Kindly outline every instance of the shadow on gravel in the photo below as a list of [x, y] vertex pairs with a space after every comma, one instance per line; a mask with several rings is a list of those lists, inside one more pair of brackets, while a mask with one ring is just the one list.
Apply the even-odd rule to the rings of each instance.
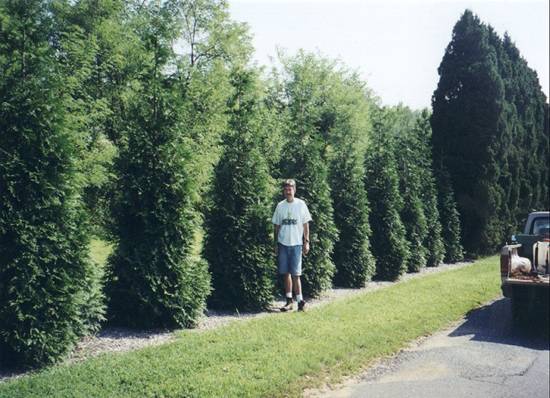
[[530, 316], [522, 321], [514, 320], [512, 315], [511, 300], [507, 298], [502, 298], [478, 309], [471, 311], [466, 317], [466, 321], [448, 335], [452, 337], [469, 335], [473, 335], [472, 340], [483, 341], [509, 345], [521, 346], [527, 348], [539, 350], [549, 350], [549, 319], [548, 314], [541, 316]]

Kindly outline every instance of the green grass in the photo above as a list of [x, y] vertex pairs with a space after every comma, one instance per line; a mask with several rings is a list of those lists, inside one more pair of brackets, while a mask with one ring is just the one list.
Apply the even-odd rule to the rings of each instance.
[[328, 379], [333, 382], [360, 369], [374, 359], [395, 352], [417, 337], [431, 333], [458, 319], [464, 314], [499, 295], [499, 276], [497, 258], [491, 257], [460, 269], [432, 274], [315, 308], [304, 313], [274, 314], [265, 317], [232, 324], [212, 331], [182, 331], [175, 342], [123, 354], [106, 354], [79, 364], [57, 366], [23, 378], [0, 384], [0, 397], [190, 397], [300, 396], [303, 388], [317, 386]]

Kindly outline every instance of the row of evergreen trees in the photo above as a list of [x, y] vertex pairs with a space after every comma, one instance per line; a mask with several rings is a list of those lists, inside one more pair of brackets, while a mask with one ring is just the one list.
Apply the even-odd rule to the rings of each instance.
[[[2, 0], [0, 4], [0, 225], [0, 359], [3, 364], [29, 366], [52, 363], [62, 357], [82, 336], [96, 331], [103, 319], [129, 326], [182, 327], [192, 325], [203, 311], [210, 288], [210, 275], [205, 261], [197, 253], [201, 216], [199, 206], [220, 151], [218, 143], [226, 125], [226, 100], [231, 88], [228, 76], [234, 65], [245, 65], [251, 52], [246, 28], [229, 20], [226, 3], [217, 1], [160, 1], [84, 0], [78, 1]], [[114, 251], [105, 270], [89, 261], [89, 232], [102, 233], [113, 239]]]
[[[441, 167], [432, 172], [430, 115], [401, 108], [381, 108], [359, 77], [338, 63], [314, 55], [280, 56], [280, 66], [266, 79], [250, 64], [251, 46], [246, 28], [229, 20], [226, 3], [216, 0], [133, 2], [114, 0], [47, 1], [29, 0], [15, 2], [0, 0], [0, 175], [0, 358], [7, 363], [29, 366], [52, 363], [70, 349], [82, 335], [93, 332], [105, 317], [113, 324], [135, 327], [191, 327], [207, 305], [254, 310], [268, 307], [276, 291], [271, 214], [281, 195], [277, 180], [291, 176], [298, 181], [298, 196], [306, 200], [312, 213], [311, 252], [304, 261], [303, 287], [306, 294], [314, 297], [332, 285], [360, 288], [373, 277], [394, 280], [402, 273], [461, 259], [460, 228], [450, 169]], [[102, 233], [115, 247], [105, 270], [87, 259], [89, 233]]]
[[490, 25], [484, 24], [468, 9], [454, 27], [452, 39], [447, 48], [439, 69], [440, 80], [432, 100], [433, 155], [437, 171], [443, 180], [449, 179], [456, 194], [462, 227], [462, 236], [465, 249], [473, 255], [493, 253], [505, 239], [521, 227], [522, 221], [530, 211], [548, 209], [550, 205], [549, 183], [550, 178], [548, 104], [540, 86], [536, 72], [529, 68], [507, 33], [502, 40]]
[[[215, 171], [212, 189], [208, 196], [205, 230], [206, 236], [203, 254], [211, 267], [213, 292], [209, 302], [215, 306], [254, 310], [266, 308], [273, 300], [275, 281], [273, 258], [272, 226], [269, 220], [281, 192], [273, 177], [293, 176], [298, 182], [298, 195], [307, 201], [314, 220], [311, 224], [311, 252], [304, 260], [303, 289], [308, 296], [315, 296], [331, 286], [361, 287], [374, 276], [383, 279], [396, 279], [405, 271], [415, 272], [426, 266], [437, 266], [446, 254], [438, 208], [438, 197], [429, 154], [430, 130], [427, 113], [414, 113], [406, 108], [382, 109], [375, 105], [362, 82], [355, 75], [336, 63], [310, 54], [301, 53], [293, 58], [284, 58], [272, 88], [261, 90], [261, 81], [253, 71], [233, 71], [231, 82], [235, 89], [228, 103], [229, 125], [223, 141], [223, 153]], [[459, 235], [451, 236], [446, 246], [459, 248], [447, 256], [448, 262], [461, 259]], [[370, 134], [372, 114], [386, 121], [375, 125], [375, 135]], [[377, 209], [371, 213], [368, 199], [372, 194]], [[371, 224], [376, 228], [370, 248]], [[389, 174], [390, 184], [378, 178]], [[451, 202], [448, 212], [456, 211]], [[455, 231], [459, 228], [455, 217]]]

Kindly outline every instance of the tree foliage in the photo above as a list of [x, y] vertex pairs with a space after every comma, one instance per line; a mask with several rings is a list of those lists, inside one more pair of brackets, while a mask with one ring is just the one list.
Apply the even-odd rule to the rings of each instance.
[[258, 79], [254, 71], [240, 68], [234, 71], [231, 79], [234, 92], [228, 103], [229, 121], [228, 131], [223, 138], [223, 154], [215, 170], [211, 209], [207, 212], [206, 229], [207, 233], [204, 254], [209, 263], [212, 276], [213, 293], [209, 302], [216, 307], [244, 310], [256, 310], [268, 308], [273, 299], [275, 275], [273, 256], [272, 227], [270, 221], [274, 191], [274, 182], [270, 175], [268, 157], [264, 156], [265, 141], [270, 139], [271, 131], [266, 130], [269, 117], [268, 110], [262, 101]]
[[373, 277], [375, 270], [375, 261], [371, 251], [369, 238], [371, 234], [369, 219], [369, 205], [364, 184], [364, 167], [357, 154], [350, 150], [346, 152], [340, 152], [340, 158], [335, 160], [331, 169], [331, 187], [333, 194], [334, 215], [339, 237], [335, 246], [333, 258], [336, 265], [336, 272], [334, 281], [337, 286], [352, 287], [362, 287]]
[[[443, 228], [441, 222], [440, 214], [438, 208], [438, 192], [433, 167], [430, 142], [431, 138], [431, 127], [429, 121], [430, 115], [427, 110], [423, 110], [417, 117], [412, 133], [414, 138], [411, 144], [414, 146], [419, 167], [418, 171], [420, 179], [420, 196], [423, 206], [427, 227], [427, 232], [423, 240], [422, 244], [427, 250], [426, 266], [438, 266], [443, 259], [445, 254], [445, 249], [442, 232]], [[460, 245], [460, 234], [456, 234], [454, 244]], [[457, 228], [459, 226], [457, 218]]]
[[133, 81], [133, 90], [127, 101], [128, 110], [124, 135], [125, 139], [115, 164], [117, 173], [117, 194], [113, 213], [117, 239], [115, 251], [109, 260], [111, 273], [107, 286], [110, 319], [113, 323], [139, 327], [186, 327], [194, 324], [204, 308], [206, 298], [210, 291], [210, 278], [205, 263], [191, 253], [197, 217], [193, 202], [197, 182], [190, 171], [195, 157], [188, 139], [180, 132], [186, 125], [182, 110], [184, 99], [175, 56], [171, 46], [177, 31], [177, 23], [169, 6], [145, 5], [135, 17], [136, 34], [141, 42], [140, 73]]
[[321, 116], [324, 97], [321, 92], [325, 88], [317, 83], [318, 77], [315, 72], [316, 60], [312, 56], [301, 53], [296, 58], [282, 60], [285, 76], [284, 101], [287, 105], [288, 119], [287, 141], [284, 146], [278, 175], [287, 178], [294, 178], [297, 182], [297, 195], [307, 203], [313, 220], [310, 224], [311, 251], [303, 260], [303, 290], [306, 295], [316, 296], [331, 286], [334, 273], [334, 264], [331, 258], [337, 233], [334, 221], [330, 187], [328, 182], [329, 168], [323, 156], [325, 141], [321, 134], [323, 120]]
[[84, 225], [85, 217], [79, 196], [81, 178], [76, 160], [82, 155], [78, 120], [86, 116], [80, 113], [71, 94], [75, 86], [71, 84], [59, 57], [71, 44], [56, 28], [55, 11], [50, 2], [26, 0], [17, 2], [0, 2], [0, 9], [0, 119], [0, 357], [3, 362], [25, 366], [34, 366], [52, 363], [60, 358], [75, 344], [79, 337], [96, 330], [103, 314], [103, 305], [100, 290], [100, 271], [89, 261], [87, 230]]
[[180, 110], [182, 119], [182, 134], [188, 139], [187, 144], [192, 152], [196, 154], [193, 167], [189, 169], [198, 189], [193, 194], [193, 202], [200, 205], [202, 195], [208, 190], [214, 166], [218, 161], [223, 147], [219, 145], [221, 136], [227, 129], [228, 118], [227, 101], [232, 90], [229, 76], [234, 66], [238, 67], [247, 63], [252, 52], [251, 39], [245, 24], [230, 20], [228, 3], [223, 0], [173, 0], [167, 2], [167, 6], [177, 22], [178, 35], [173, 44], [177, 55], [177, 63], [178, 77], [181, 81], [180, 92], [183, 99]]
[[173, 327], [193, 325], [203, 308], [210, 289], [206, 263], [198, 258], [202, 235], [199, 210], [216, 162], [219, 157], [219, 139], [227, 124], [226, 101], [230, 92], [229, 71], [232, 64], [241, 64], [249, 54], [248, 37], [244, 25], [230, 22], [226, 2], [214, 0], [144, 2], [134, 5], [129, 24], [139, 39], [140, 47], [131, 70], [137, 71], [124, 98], [126, 102], [125, 124], [120, 147], [120, 155], [116, 163], [118, 192], [115, 197], [115, 234], [118, 238], [117, 250], [112, 258], [113, 273], [109, 287], [112, 320], [132, 325]]
[[424, 204], [422, 196], [422, 177], [421, 157], [425, 155], [421, 152], [419, 139], [414, 128], [417, 116], [410, 109], [400, 105], [395, 108], [383, 108], [386, 134], [391, 134], [394, 152], [399, 180], [399, 190], [403, 203], [400, 212], [400, 218], [405, 228], [407, 242], [410, 249], [410, 255], [407, 259], [407, 272], [417, 272], [426, 265], [428, 252], [424, 244], [428, 231], [427, 219], [424, 210]]
[[368, 202], [362, 181], [364, 173], [363, 158], [370, 124], [369, 115], [368, 91], [356, 74], [351, 72], [339, 63], [314, 54], [300, 53], [293, 59], [286, 60], [288, 79], [292, 80], [296, 76], [288, 72], [292, 67], [301, 80], [303, 93], [297, 94], [309, 96], [307, 105], [303, 101], [300, 105], [308, 115], [309, 121], [312, 125], [312, 133], [319, 142], [322, 158], [328, 166], [328, 183], [330, 187], [335, 226], [338, 236], [335, 241], [332, 259], [336, 268], [335, 283], [341, 286], [363, 286], [371, 277], [374, 271], [374, 260], [370, 252], [368, 216]]
[[131, 60], [139, 54], [137, 41], [129, 24], [129, 5], [121, 0], [79, 0], [74, 2], [56, 2], [58, 29], [62, 29], [69, 45], [62, 54], [62, 65], [66, 68], [67, 82], [75, 86], [72, 92], [75, 106], [70, 112], [87, 116], [79, 121], [83, 150], [83, 157], [79, 163], [83, 177], [82, 198], [88, 214], [93, 234], [107, 238], [110, 219], [109, 206], [112, 195], [113, 160], [117, 152], [117, 144], [121, 138], [125, 116], [124, 98], [130, 78], [136, 71], [131, 68], [137, 64]]
[[541, 179], [548, 174], [548, 163], [543, 160], [548, 158], [548, 137], [544, 135], [544, 106], [546, 99], [540, 88], [536, 73], [529, 68], [508, 36], [501, 40], [491, 27], [484, 24], [467, 9], [453, 29], [453, 37], [447, 48], [439, 69], [440, 79], [432, 100], [433, 110], [431, 121], [433, 132], [433, 154], [435, 162], [443, 167], [449, 174], [451, 184], [456, 196], [462, 224], [462, 238], [467, 252], [474, 255], [491, 253], [505, 241], [505, 234], [518, 227], [519, 219], [533, 208], [543, 208], [547, 201], [543, 196], [547, 191], [547, 183]]
[[371, 206], [371, 210], [369, 218], [372, 231], [371, 243], [373, 253], [376, 259], [376, 278], [384, 280], [396, 280], [406, 271], [408, 259], [410, 255], [408, 243], [406, 237], [406, 231], [400, 216], [404, 203], [399, 191], [399, 180], [394, 148], [395, 148], [394, 137], [386, 131], [390, 124], [387, 119], [388, 115], [381, 110], [373, 115], [373, 139], [367, 151], [365, 163], [365, 183]]
[[[323, 111], [321, 133], [326, 139], [325, 156], [330, 166], [329, 176], [334, 212], [334, 219], [338, 234], [334, 249], [333, 258], [336, 268], [334, 283], [339, 286], [350, 287], [362, 287], [371, 279], [375, 271], [375, 262], [370, 249], [369, 203], [364, 183], [364, 155], [370, 128], [370, 107], [365, 86], [355, 74], [350, 74], [346, 69], [335, 69], [328, 75], [333, 86], [327, 96], [325, 109]], [[329, 85], [321, 80], [320, 85]]]
[[454, 263], [464, 259], [463, 247], [461, 243], [461, 234], [460, 215], [457, 206], [449, 175], [442, 165], [435, 165], [435, 176], [438, 188], [438, 209], [442, 226], [442, 237], [445, 250], [444, 261], [447, 263]]

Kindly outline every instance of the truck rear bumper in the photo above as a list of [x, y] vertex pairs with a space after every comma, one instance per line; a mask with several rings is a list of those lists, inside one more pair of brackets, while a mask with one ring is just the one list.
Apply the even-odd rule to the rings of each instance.
[[528, 279], [510, 278], [502, 278], [501, 288], [504, 296], [511, 298], [513, 297], [513, 288], [521, 286], [526, 289], [550, 289], [550, 280], [548, 276], [545, 277], [533, 277]]

